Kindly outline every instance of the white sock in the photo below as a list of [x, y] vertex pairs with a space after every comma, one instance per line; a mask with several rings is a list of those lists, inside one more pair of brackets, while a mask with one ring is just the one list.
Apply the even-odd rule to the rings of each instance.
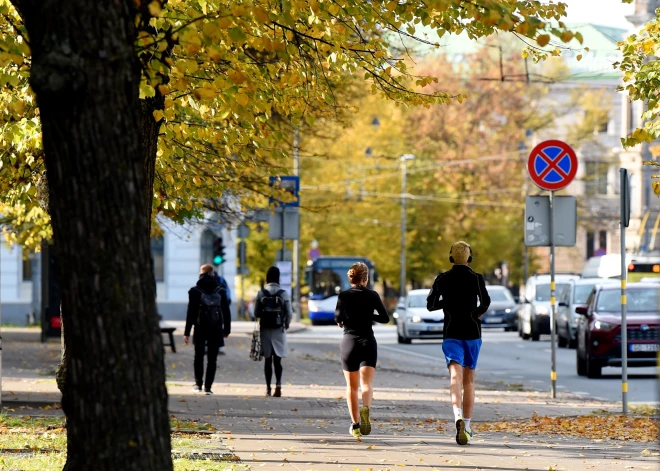
[[464, 418], [465, 426], [466, 430], [470, 431], [471, 429], [470, 425], [471, 419], [472, 418]]
[[455, 417], [455, 421], [462, 417], [462, 408], [454, 407], [453, 408], [454, 415]]

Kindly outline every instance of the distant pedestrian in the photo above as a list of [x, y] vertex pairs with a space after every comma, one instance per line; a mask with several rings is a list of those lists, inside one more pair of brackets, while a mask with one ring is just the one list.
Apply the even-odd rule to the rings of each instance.
[[[289, 328], [292, 317], [291, 303], [288, 294], [280, 285], [280, 270], [276, 267], [270, 267], [266, 274], [266, 285], [257, 295], [255, 303], [255, 318], [259, 320], [263, 354], [265, 361], [265, 376], [267, 388], [266, 396], [281, 397], [281, 386], [283, 372], [282, 359], [288, 357], [288, 350], [286, 332]], [[271, 389], [273, 362], [275, 367], [276, 386], [273, 393]]]
[[[339, 327], [343, 327], [344, 333], [340, 346], [342, 365], [347, 387], [347, 403], [352, 423], [349, 429], [349, 433], [356, 437], [369, 434], [371, 430], [370, 408], [373, 397], [373, 390], [372, 386], [377, 362], [377, 345], [372, 326], [373, 322], [388, 323], [390, 319], [378, 293], [366, 287], [369, 279], [369, 271], [366, 264], [360, 262], [352, 265], [348, 272], [351, 288], [339, 294], [334, 318]], [[361, 384], [363, 407], [359, 408], [358, 388]], [[378, 316], [373, 316], [376, 310]]]
[[473, 437], [471, 426], [475, 396], [474, 384], [475, 372], [481, 345], [481, 325], [480, 316], [487, 311], [491, 301], [482, 275], [473, 271], [468, 265], [472, 260], [472, 249], [466, 242], [460, 241], [451, 246], [449, 259], [453, 266], [450, 270], [437, 276], [427, 300], [427, 309], [431, 311], [444, 309], [444, 338], [442, 347], [450, 374], [450, 392], [456, 427], [456, 442], [460, 445], [466, 445]]
[[[229, 306], [231, 305], [231, 291], [227, 282], [223, 276], [219, 275], [219, 274], [216, 269], [215, 271], [214, 269], [214, 277], [219, 284], [225, 291], [226, 293]], [[223, 347], [222, 345], [219, 349], [218, 354], [221, 355], [225, 355], [224, 350], [223, 352]]]
[[[194, 356], [194, 367], [195, 381], [194, 392], [202, 392], [202, 386], [206, 395], [212, 394], [211, 387], [215, 377], [218, 352], [219, 348], [224, 345], [224, 339], [228, 337], [231, 331], [231, 318], [226, 291], [220, 286], [214, 275], [212, 266], [207, 264], [201, 266], [199, 279], [194, 287], [189, 290], [189, 299], [184, 336], [185, 345], [189, 344], [189, 338], [191, 330], [194, 326], [193, 341], [195, 351]], [[207, 363], [206, 375], [204, 378], [204, 359], [206, 349]]]

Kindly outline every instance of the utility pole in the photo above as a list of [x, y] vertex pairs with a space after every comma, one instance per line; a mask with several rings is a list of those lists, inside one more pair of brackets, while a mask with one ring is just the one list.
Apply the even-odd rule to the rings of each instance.
[[[296, 238], [293, 242], [293, 252], [292, 256], [293, 264], [292, 270], [293, 280], [293, 302], [294, 320], [299, 322], [301, 318], [300, 299], [300, 255], [300, 221], [298, 227], [298, 233]], [[297, 126], [294, 130], [293, 148], [294, 166], [293, 168], [294, 176], [299, 176], [300, 172], [299, 153], [299, 131]]]
[[405, 154], [400, 157], [402, 168], [402, 178], [401, 201], [401, 237], [400, 260], [400, 297], [405, 297], [406, 293], [406, 225], [407, 219], [406, 208], [407, 174], [407, 162], [415, 159], [415, 156], [411, 154]]

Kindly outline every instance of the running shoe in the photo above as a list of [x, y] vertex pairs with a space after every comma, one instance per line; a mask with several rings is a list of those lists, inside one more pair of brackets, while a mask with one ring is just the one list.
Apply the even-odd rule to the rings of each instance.
[[196, 386], [193, 386], [192, 391], [193, 392], [197, 393], [201, 393], [202, 391], [202, 387], [198, 385], [194, 385]]
[[362, 435], [369, 435], [371, 431], [370, 410], [368, 406], [364, 406], [360, 408], [360, 420], [361, 418], [360, 427], [360, 431]]
[[473, 433], [472, 429], [467, 429], [466, 428], [465, 433], [467, 437], [467, 442], [469, 443], [473, 438]]
[[362, 435], [359, 424], [351, 424], [350, 428], [349, 429], [349, 433], [354, 437], [358, 438], [362, 436]]
[[462, 417], [460, 417], [455, 421], [456, 427], [456, 440], [457, 444], [462, 445], [466, 445], [468, 442], [468, 437], [465, 431], [465, 423]]

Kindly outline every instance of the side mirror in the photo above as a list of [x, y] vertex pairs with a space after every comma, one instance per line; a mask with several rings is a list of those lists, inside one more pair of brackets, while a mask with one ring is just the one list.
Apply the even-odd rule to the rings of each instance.
[[586, 316], [588, 313], [588, 307], [586, 306], [579, 306], [575, 308], [575, 312], [584, 316]]
[[564, 302], [559, 302], [558, 305], [560, 307], [568, 307], [568, 304]]

